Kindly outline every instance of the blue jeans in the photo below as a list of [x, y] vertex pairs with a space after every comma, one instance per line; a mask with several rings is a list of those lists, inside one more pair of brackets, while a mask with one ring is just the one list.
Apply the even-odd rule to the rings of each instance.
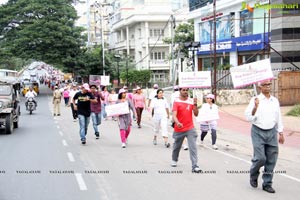
[[92, 112], [91, 115], [93, 126], [95, 133], [99, 133], [98, 129], [98, 125], [102, 124], [101, 123], [101, 112], [97, 113]]
[[88, 127], [90, 121], [90, 117], [87, 117], [83, 115], [78, 115], [79, 122], [80, 128], [80, 133], [79, 131], [80, 135], [81, 141], [85, 141], [86, 140], [86, 136]]
[[107, 115], [106, 111], [105, 110], [106, 105], [107, 104], [103, 103], [101, 105], [101, 111], [102, 119], [106, 119]]

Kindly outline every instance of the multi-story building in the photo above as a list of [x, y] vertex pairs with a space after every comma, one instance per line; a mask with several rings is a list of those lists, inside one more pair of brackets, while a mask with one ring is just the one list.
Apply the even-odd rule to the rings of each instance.
[[[289, 60], [296, 62], [295, 64], [299, 66], [300, 62], [299, 52], [300, 46], [295, 44], [299, 43], [300, 34], [299, 29], [300, 25], [296, 21], [300, 21], [299, 12], [300, 6], [296, 1], [274, 0], [271, 1], [267, 0], [215, 0], [215, 8], [213, 5], [214, 0], [189, 0], [190, 18], [194, 19], [195, 35], [195, 41], [200, 41], [201, 47], [197, 52], [196, 64], [199, 71], [204, 70], [209, 70], [213, 65], [213, 60], [214, 22], [213, 20], [216, 15], [216, 53], [218, 69], [226, 67], [240, 65], [246, 62], [251, 62], [266, 58], [271, 56], [272, 69], [280, 69], [293, 67], [289, 62], [280, 55], [287, 56]], [[214, 7], [216, 11], [214, 15]], [[288, 17], [285, 16], [287, 13]]]
[[170, 44], [163, 43], [163, 39], [172, 37], [174, 32], [174, 22], [178, 23], [185, 21], [188, 13], [186, 0], [163, 0], [159, 1], [155, 0], [117, 0], [111, 2], [113, 9], [113, 13], [110, 18], [110, 22], [111, 30], [109, 42], [109, 48], [119, 54], [122, 54], [122, 57], [129, 57], [134, 61], [136, 69], [140, 70], [147, 69], [152, 70], [152, 82], [163, 82], [165, 83], [170, 81], [170, 70], [172, 67], [172, 62], [170, 58], [172, 49]]

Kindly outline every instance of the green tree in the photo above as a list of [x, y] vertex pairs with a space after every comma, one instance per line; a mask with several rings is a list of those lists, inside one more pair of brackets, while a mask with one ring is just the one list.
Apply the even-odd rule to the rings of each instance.
[[[150, 81], [151, 75], [151, 71], [149, 70], [134, 70], [132, 69], [128, 71], [128, 83], [131, 85], [138, 85], [142, 86], [143, 85], [148, 85], [146, 84]], [[121, 78], [124, 82], [126, 81], [127, 73], [126, 71], [123, 71], [120, 76]]]
[[70, 0], [9, 0], [6, 4], [0, 7], [0, 47], [1, 51], [23, 59], [33, 59], [42, 61], [62, 68], [62, 66], [69, 67], [74, 67], [76, 63], [76, 56], [81, 53], [80, 47], [84, 45], [84, 38], [81, 34], [83, 28], [75, 26], [75, 21], [77, 18], [77, 14], [75, 8], [71, 5], [72, 1]]
[[[194, 22], [191, 20], [189, 20], [188, 23], [182, 23], [177, 26], [175, 30], [174, 38], [173, 40], [174, 44], [177, 44], [177, 48], [174, 53], [175, 57], [177, 57], [177, 53], [179, 47], [180, 49], [180, 51], [184, 53], [187, 58], [188, 56], [188, 49], [184, 47], [184, 43], [194, 41]], [[163, 41], [168, 44], [171, 44], [172, 42], [172, 38], [165, 38]]]

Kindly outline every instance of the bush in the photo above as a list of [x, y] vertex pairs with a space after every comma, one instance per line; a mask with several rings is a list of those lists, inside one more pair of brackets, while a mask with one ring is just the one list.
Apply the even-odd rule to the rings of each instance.
[[300, 105], [297, 105], [293, 106], [293, 108], [285, 115], [291, 116], [295, 116], [296, 117], [300, 116]]

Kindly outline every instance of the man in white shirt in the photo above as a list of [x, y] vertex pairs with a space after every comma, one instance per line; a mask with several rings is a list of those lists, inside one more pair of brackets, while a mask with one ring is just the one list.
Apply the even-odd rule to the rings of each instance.
[[37, 102], [35, 100], [36, 95], [37, 97], [37, 93], [34, 91], [32, 86], [30, 86], [29, 88], [29, 92], [28, 90], [26, 94], [25, 93], [26, 103], [25, 101], [26, 108], [27, 110], [28, 100], [29, 98], [33, 98], [33, 102], [35, 103], [35, 106], [37, 106]]
[[157, 95], [157, 91], [159, 87], [158, 88], [158, 84], [154, 84], [153, 87], [153, 91], [149, 94], [148, 101], [148, 107], [150, 107], [151, 100]]
[[245, 111], [246, 119], [252, 123], [251, 134], [252, 141], [254, 154], [253, 153], [252, 164], [250, 171], [250, 185], [255, 188], [257, 187], [258, 183], [257, 179], [259, 175], [259, 171], [262, 166], [264, 166], [264, 172], [262, 177], [263, 181], [262, 189], [270, 193], [275, 193], [275, 191], [272, 187], [272, 182], [274, 170], [278, 156], [278, 145], [277, 134], [279, 134], [279, 143], [284, 144], [283, 127], [281, 116], [280, 107], [278, 99], [270, 95], [271, 87], [271, 81], [267, 80], [259, 83], [258, 86], [262, 92], [257, 96], [252, 98], [248, 106]]

